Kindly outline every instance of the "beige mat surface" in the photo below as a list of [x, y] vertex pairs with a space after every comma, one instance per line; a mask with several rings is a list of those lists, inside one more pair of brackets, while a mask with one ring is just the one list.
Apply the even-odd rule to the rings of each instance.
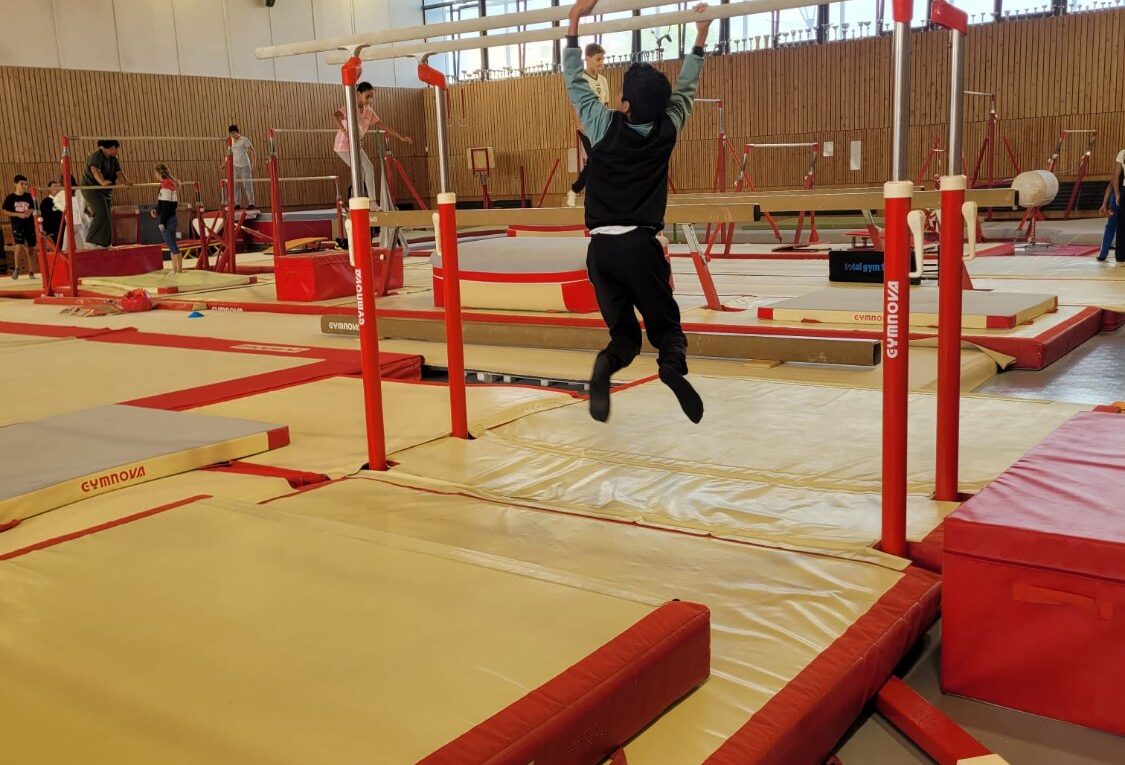
[[[303, 470], [338, 477], [353, 473], [367, 462], [367, 445], [364, 418], [362, 382], [357, 378], [337, 377], [245, 397], [195, 410], [205, 414], [252, 419], [270, 413], [281, 417], [290, 430], [290, 445], [249, 460], [261, 464]], [[448, 388], [442, 385], [386, 381], [383, 386], [386, 438], [388, 454], [415, 446], [450, 434]], [[531, 413], [568, 404], [575, 399], [564, 393], [520, 387], [498, 386], [471, 386], [468, 391], [468, 411], [471, 432], [480, 433], [489, 428]]]
[[416, 490], [408, 477], [391, 475], [377, 480], [351, 479], [267, 505], [273, 511], [330, 519], [431, 543], [454, 546], [473, 555], [490, 556], [530, 564], [552, 572], [557, 580], [588, 588], [593, 581], [607, 587], [648, 592], [659, 600], [676, 597], [703, 603], [712, 610], [712, 675], [706, 684], [659, 719], [627, 747], [629, 762], [697, 765], [873, 605], [903, 575], [884, 567], [824, 556], [802, 554], [665, 531]]
[[308, 364], [311, 360], [262, 355], [120, 344], [68, 339], [55, 342], [0, 349], [0, 365], [5, 371], [0, 377], [0, 400], [7, 402], [0, 410], [0, 425], [37, 419], [93, 406], [127, 401], [169, 392], [212, 384], [243, 377], [288, 369]]
[[[684, 417], [670, 391], [657, 381], [615, 393], [610, 421], [606, 425], [589, 419], [580, 404], [528, 416], [492, 430], [491, 435], [515, 444], [627, 465], [639, 465], [707, 476], [724, 476], [767, 482], [774, 485], [848, 491], [879, 492], [881, 468], [881, 392], [816, 385], [699, 377], [693, 379], [707, 407], [702, 424], [694, 425]], [[964, 491], [979, 490], [1068, 417], [1086, 407], [1068, 404], [972, 396], [961, 399], [961, 486]], [[912, 493], [927, 494], [932, 491], [935, 436], [935, 395], [915, 392], [910, 395], [910, 413], [908, 487]]]
[[465, 553], [457, 548], [293, 515], [280, 517], [276, 510], [224, 500], [204, 500], [0, 562], [0, 611], [7, 617], [0, 633], [0, 667], [5, 689], [0, 701], [6, 731], [0, 748], [11, 762], [158, 763], [405, 763], [417, 760], [567, 668], [638, 621], [655, 607], [654, 601], [557, 582], [532, 564]]

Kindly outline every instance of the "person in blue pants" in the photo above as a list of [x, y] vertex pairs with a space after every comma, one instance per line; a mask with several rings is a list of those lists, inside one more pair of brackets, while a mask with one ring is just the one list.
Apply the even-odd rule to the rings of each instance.
[[1117, 156], [1111, 181], [1107, 186], [1100, 211], [1104, 215], [1108, 216], [1099, 253], [1098, 260], [1103, 262], [1107, 260], [1110, 247], [1116, 235], [1115, 260], [1120, 263], [1125, 262], [1125, 239], [1120, 234], [1125, 219], [1120, 215], [1121, 195], [1125, 173], [1125, 150], [1121, 150]]

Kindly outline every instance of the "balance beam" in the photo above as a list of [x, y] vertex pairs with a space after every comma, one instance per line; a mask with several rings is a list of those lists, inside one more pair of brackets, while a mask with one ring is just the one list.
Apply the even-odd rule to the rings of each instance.
[[[457, 223], [459, 227], [481, 226], [536, 225], [583, 225], [586, 218], [582, 207], [552, 207], [548, 208], [514, 208], [462, 209], [457, 211]], [[717, 203], [683, 204], [678, 201], [668, 204], [665, 216], [665, 224], [726, 223], [753, 222], [756, 218], [758, 203], [744, 198]], [[410, 210], [406, 211], [374, 211], [371, 215], [372, 225], [406, 228], [433, 228], [435, 212]]]
[[[863, 188], [825, 189], [817, 191], [793, 190], [722, 193], [678, 194], [669, 198], [677, 205], [714, 205], [756, 203], [762, 212], [785, 212], [814, 211], [841, 212], [846, 211], [884, 209], [883, 189], [876, 187]], [[966, 191], [966, 200], [975, 202], [982, 207], [1015, 207], [1018, 193], [1012, 189], [997, 188], [993, 189], [974, 189]], [[936, 209], [940, 207], [940, 192], [933, 190], [916, 190], [912, 199], [912, 206], [916, 209]]]
[[[872, 367], [878, 364], [881, 350], [880, 340], [861, 338], [828, 338], [805, 336], [767, 335], [686, 331], [692, 356], [746, 360], [835, 364]], [[563, 350], [600, 351], [606, 343], [606, 329], [594, 320], [577, 320], [554, 317], [550, 324], [534, 320], [539, 317], [475, 317], [466, 313], [463, 328], [464, 342], [469, 344], [545, 348]], [[379, 315], [379, 335], [386, 338], [445, 343], [445, 328], [442, 314], [436, 312], [432, 317], [404, 318]], [[357, 317], [353, 315], [326, 315], [321, 317], [321, 332], [325, 334], [352, 336], [358, 335]], [[645, 340], [645, 353], [657, 352]]]

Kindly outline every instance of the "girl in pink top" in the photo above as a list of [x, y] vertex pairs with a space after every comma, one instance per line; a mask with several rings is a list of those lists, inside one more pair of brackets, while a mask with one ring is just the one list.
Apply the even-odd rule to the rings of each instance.
[[[357, 88], [357, 104], [360, 142], [369, 130], [377, 126], [384, 130], [387, 135], [406, 144], [413, 144], [412, 138], [401, 134], [381, 121], [370, 105], [374, 99], [374, 88], [369, 82], [361, 82]], [[351, 167], [347, 130], [347, 121], [345, 112], [342, 107], [333, 114], [340, 128], [335, 137], [334, 150], [344, 163]], [[361, 148], [361, 158], [364, 181], [368, 198], [373, 200], [377, 199], [377, 189], [374, 168], [370, 158]], [[352, 192], [358, 195], [359, 189]]]

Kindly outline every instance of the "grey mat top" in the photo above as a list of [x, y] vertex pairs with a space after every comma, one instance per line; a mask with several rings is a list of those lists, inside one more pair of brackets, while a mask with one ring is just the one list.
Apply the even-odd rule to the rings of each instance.
[[[458, 247], [459, 266], [462, 271], [476, 271], [492, 273], [552, 273], [585, 270], [586, 256], [589, 239], [584, 237], [543, 237], [522, 236], [497, 238], [472, 242], [461, 242]], [[436, 268], [441, 268], [441, 257], [435, 252], [431, 257], [431, 263]]]
[[140, 461], [274, 430], [281, 426], [268, 423], [122, 405], [108, 405], [57, 415], [36, 421], [13, 424], [0, 429], [0, 500], [16, 497], [72, 479]]
[[[868, 287], [847, 287], [826, 289], [771, 303], [767, 307], [778, 309], [801, 309], [819, 311], [859, 311], [880, 312], [883, 305], [883, 292], [881, 284]], [[992, 316], [1012, 316], [1057, 300], [1054, 295], [1044, 294], [1015, 293], [964, 290], [962, 314]], [[915, 287], [910, 290], [911, 309], [912, 313], [936, 313], [938, 309], [938, 289], [931, 287]]]

